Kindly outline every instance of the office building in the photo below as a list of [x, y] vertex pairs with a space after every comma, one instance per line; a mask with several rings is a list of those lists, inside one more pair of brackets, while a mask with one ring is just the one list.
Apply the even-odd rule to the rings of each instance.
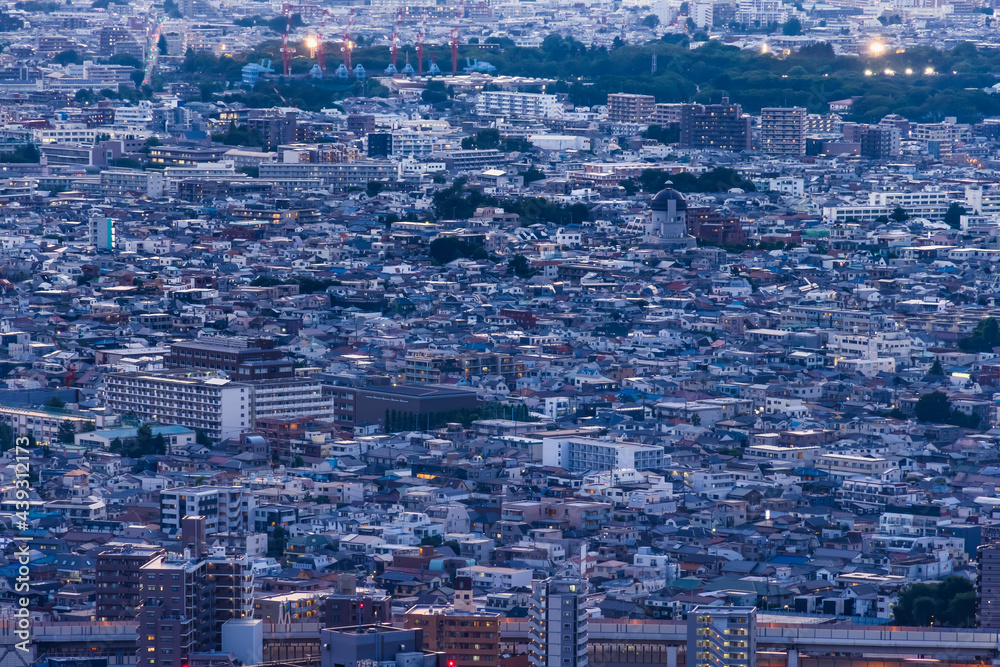
[[608, 95], [607, 101], [608, 111], [607, 116], [609, 122], [635, 123], [640, 124], [650, 122], [656, 108], [655, 98], [651, 95], [617, 93]]
[[493, 116], [511, 118], [555, 118], [561, 115], [562, 108], [555, 95], [506, 91], [484, 91], [477, 96], [476, 107], [476, 113], [481, 116]]
[[196, 430], [202, 430], [210, 439], [219, 440], [237, 436], [253, 424], [253, 387], [249, 384], [234, 382], [218, 371], [177, 371], [154, 375], [139, 373], [119, 373], [107, 375], [105, 384], [106, 402], [109, 409], [118, 414], [131, 414], [142, 422], [156, 422], [183, 426]]
[[403, 424], [412, 420], [414, 428], [425, 427], [429, 420], [434, 421], [435, 415], [441, 416], [465, 409], [472, 410], [479, 404], [476, 393], [441, 385], [423, 385], [419, 386], [401, 385], [399, 386], [380, 386], [359, 388], [355, 389], [355, 425], [378, 424], [385, 426], [388, 421], [392, 421], [394, 426]]
[[978, 608], [977, 613], [978, 627], [986, 629], [1000, 629], [1000, 543], [994, 542], [979, 547], [977, 555], [978, 570], [977, 589]]
[[735, 151], [747, 150], [751, 148], [750, 117], [744, 114], [739, 104], [730, 104], [728, 97], [723, 97], [721, 103], [704, 105], [700, 104], [685, 104], [681, 110], [680, 135], [680, 148], [717, 148], [722, 150]]
[[529, 659], [531, 667], [585, 667], [588, 663], [588, 619], [586, 609], [586, 599], [587, 581], [579, 578], [550, 578], [531, 582], [532, 591], [529, 601]]
[[793, 156], [805, 156], [806, 109], [801, 107], [770, 107], [761, 109], [760, 142], [759, 149], [765, 152], [776, 155]]
[[755, 607], [715, 607], [697, 606], [688, 613], [687, 632], [687, 667], [756, 667], [756, 615], [757, 611]]
[[647, 470], [664, 467], [663, 446], [626, 442], [606, 441], [597, 439], [575, 438], [544, 438], [542, 448], [543, 465], [559, 467], [575, 472], [623, 469]]
[[251, 517], [255, 508], [254, 495], [249, 489], [242, 486], [221, 487], [209, 486], [167, 488], [160, 492], [160, 526], [164, 532], [170, 534], [181, 530], [184, 518], [188, 516], [201, 516], [205, 518], [205, 534], [210, 535], [218, 533], [229, 533], [250, 529]]

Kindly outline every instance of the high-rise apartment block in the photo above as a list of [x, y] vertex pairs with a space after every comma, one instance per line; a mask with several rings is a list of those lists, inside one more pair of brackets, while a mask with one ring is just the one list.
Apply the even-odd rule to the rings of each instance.
[[682, 107], [680, 129], [680, 148], [717, 148], [722, 150], [737, 151], [748, 150], [751, 146], [750, 117], [744, 114], [739, 104], [731, 104], [728, 97], [723, 97], [721, 103], [704, 105], [700, 104], [687, 104]]
[[549, 578], [532, 582], [532, 592], [529, 602], [529, 658], [531, 667], [585, 667], [588, 663], [588, 623], [586, 609], [586, 599], [587, 581], [577, 578]]
[[106, 404], [116, 414], [129, 414], [144, 422], [155, 422], [183, 426], [204, 432], [211, 438], [218, 440], [235, 437], [253, 425], [253, 389], [249, 384], [234, 382], [217, 371], [179, 371], [156, 374], [138, 373], [118, 373], [108, 375], [105, 382]]
[[756, 667], [756, 615], [757, 611], [755, 607], [715, 607], [697, 606], [688, 613], [687, 634], [687, 667]]
[[618, 93], [608, 95], [608, 120], [612, 122], [633, 123], [648, 123], [652, 117], [656, 106], [655, 99], [652, 95]]
[[243, 619], [252, 617], [252, 573], [249, 558], [227, 556], [220, 546], [209, 555], [173, 554], [154, 547], [128, 545], [109, 548], [98, 555], [96, 564], [97, 616], [99, 620], [134, 621], [138, 622], [137, 667], [179, 667], [186, 664], [191, 653], [221, 649], [221, 625], [231, 619]]
[[250, 517], [254, 509], [254, 496], [251, 490], [242, 486], [221, 487], [205, 486], [181, 487], [160, 491], [160, 529], [169, 534], [182, 530], [184, 518], [188, 516], [201, 516], [205, 518], [204, 534], [229, 533], [250, 529]]
[[466, 610], [444, 605], [415, 605], [404, 614], [404, 627], [422, 629], [424, 646], [426, 650], [442, 653], [450, 666], [453, 662], [455, 667], [484, 667], [500, 665], [500, 614], [493, 612]]
[[760, 141], [759, 150], [775, 155], [805, 156], [806, 109], [801, 107], [770, 107], [761, 109]]
[[979, 547], [977, 555], [978, 569], [977, 589], [978, 605], [977, 615], [979, 628], [1000, 629], [1000, 543], [995, 542]]
[[484, 91], [477, 96], [476, 107], [476, 113], [481, 116], [500, 116], [514, 118], [555, 118], [561, 116], [562, 108], [555, 95], [535, 93], [528, 93], [509, 91]]

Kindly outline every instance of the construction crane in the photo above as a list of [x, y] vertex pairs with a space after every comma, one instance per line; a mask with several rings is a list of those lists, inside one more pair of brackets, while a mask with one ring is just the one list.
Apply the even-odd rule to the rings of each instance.
[[402, 6], [398, 10], [398, 15], [394, 31], [391, 38], [391, 63], [394, 70], [397, 68], [397, 60], [399, 41], [399, 32], [402, 20]]
[[281, 48], [281, 52], [283, 64], [283, 74], [285, 77], [289, 77], [291, 73], [291, 66], [293, 50], [288, 43], [288, 36], [291, 29], [291, 13], [286, 13], [286, 29], [282, 37]]
[[351, 53], [353, 46], [351, 39], [351, 35], [354, 19], [354, 9], [350, 8], [349, 18], [343, 38], [343, 64], [350, 73], [351, 70]]
[[417, 73], [418, 75], [422, 74], [423, 62], [423, 46], [427, 23], [427, 15], [425, 10], [422, 25], [420, 31], [417, 35], [416, 50], [416, 54], [418, 62], [417, 65]]

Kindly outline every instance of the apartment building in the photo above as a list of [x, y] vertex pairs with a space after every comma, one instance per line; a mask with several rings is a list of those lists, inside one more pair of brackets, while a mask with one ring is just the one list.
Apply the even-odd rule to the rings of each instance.
[[529, 659], [531, 667], [585, 667], [588, 663], [588, 619], [586, 604], [587, 581], [581, 578], [548, 578], [531, 582], [532, 593], [529, 599]]
[[241, 381], [272, 380], [294, 377], [294, 368], [292, 362], [283, 358], [283, 352], [275, 347], [275, 340], [268, 338], [246, 338], [217, 336], [173, 343], [165, 363], [171, 367], [223, 371]]
[[681, 110], [680, 135], [680, 148], [715, 148], [731, 151], [742, 151], [751, 149], [751, 140], [750, 117], [742, 112], [740, 104], [731, 104], [728, 97], [723, 97], [721, 103], [704, 105], [698, 104], [685, 104]]
[[542, 448], [543, 465], [560, 467], [575, 472], [622, 469], [646, 470], [663, 467], [663, 447], [658, 445], [649, 445], [637, 443], [607, 441], [589, 438], [544, 438]]
[[562, 107], [555, 95], [506, 91], [484, 91], [476, 97], [476, 114], [482, 116], [493, 116], [511, 118], [557, 118], [562, 116]]
[[983, 629], [1000, 629], [1000, 543], [993, 542], [979, 547], [977, 554], [978, 575], [977, 582], [977, 596], [978, 600], [977, 611], [978, 626]]
[[817, 460], [816, 467], [821, 470], [827, 471], [832, 477], [844, 479], [848, 477], [863, 476], [878, 477], [891, 469], [896, 467], [895, 463], [885, 458], [869, 454], [859, 455], [830, 453], [821, 455]]
[[407, 351], [405, 358], [405, 369], [406, 381], [410, 383], [422, 383], [439, 384], [445, 376], [468, 378], [472, 376], [501, 375], [509, 382], [513, 382], [524, 375], [525, 369], [523, 361], [518, 360], [514, 355], [490, 352], [457, 354], [452, 351], [422, 349]]
[[608, 122], [641, 124], [650, 122], [656, 107], [655, 98], [651, 95], [617, 93], [607, 95]]
[[531, 586], [533, 571], [529, 569], [483, 566], [477, 566], [460, 567], [456, 572], [457, 576], [471, 578], [474, 587], [490, 590], [508, 590], [514, 588]]
[[218, 533], [228, 533], [250, 529], [251, 518], [255, 509], [255, 497], [250, 490], [242, 486], [223, 487], [209, 486], [167, 488], [160, 492], [160, 529], [167, 533], [180, 531], [185, 516], [203, 516], [205, 520], [205, 534], [210, 535]]
[[355, 187], [364, 188], [368, 182], [375, 180], [390, 180], [395, 181], [398, 176], [398, 165], [392, 161], [358, 160], [353, 162], [335, 163], [288, 163], [282, 162], [261, 164], [259, 168], [259, 178], [267, 180], [319, 180], [324, 187], [340, 191]]
[[104, 427], [105, 419], [103, 415], [95, 415], [63, 409], [31, 408], [22, 408], [6, 406], [0, 406], [0, 422], [10, 427], [15, 434], [21, 436], [33, 436], [37, 442], [49, 442], [58, 440], [59, 430], [63, 423], [69, 423], [76, 432], [81, 432], [92, 426], [99, 428]]
[[155, 376], [141, 373], [119, 373], [107, 375], [105, 383], [106, 404], [114, 413], [133, 415], [142, 422], [156, 422], [183, 426], [196, 430], [201, 430], [211, 439], [220, 440], [238, 436], [253, 424], [253, 387], [245, 383], [234, 382], [218, 371], [174, 371]]
[[419, 628], [423, 634], [424, 650], [442, 653], [446, 664], [456, 667], [478, 667], [497, 666], [500, 662], [500, 613], [457, 608], [449, 605], [417, 605], [407, 610], [404, 615], [404, 628]]
[[754, 667], [756, 663], [756, 615], [757, 611], [755, 607], [715, 607], [697, 606], [688, 613], [687, 630], [687, 667]]
[[770, 154], [788, 156], [805, 156], [806, 109], [801, 107], [768, 107], [761, 109], [760, 120], [760, 150]]
[[96, 597], [95, 618], [99, 621], [134, 621], [145, 603], [144, 586], [141, 568], [156, 557], [165, 554], [164, 550], [158, 546], [129, 544], [121, 546], [113, 546], [99, 553], [95, 563], [95, 575]]

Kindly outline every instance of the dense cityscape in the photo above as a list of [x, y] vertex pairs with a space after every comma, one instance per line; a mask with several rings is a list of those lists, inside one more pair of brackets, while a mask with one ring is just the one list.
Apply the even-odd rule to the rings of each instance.
[[413, 0], [327, 0], [322, 5], [232, 0], [19, 0], [0, 9], [0, 667], [969, 667], [1000, 664], [1000, 39], [993, 0], [783, 2], [779, 0]]

